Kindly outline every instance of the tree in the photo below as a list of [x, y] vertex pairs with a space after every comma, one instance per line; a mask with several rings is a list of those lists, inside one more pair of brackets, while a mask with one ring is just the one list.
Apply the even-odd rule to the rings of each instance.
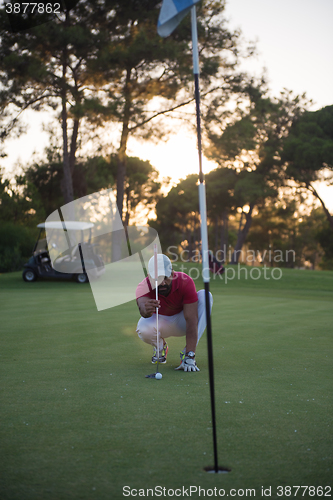
[[224, 106], [220, 107], [215, 99], [214, 106], [209, 108], [205, 117], [205, 122], [208, 141], [206, 149], [207, 156], [214, 160], [222, 167], [228, 167], [235, 170], [237, 174], [237, 180], [234, 186], [234, 195], [233, 204], [241, 210], [241, 216], [238, 233], [231, 264], [237, 264], [241, 251], [251, 227], [254, 209], [259, 210], [264, 207], [266, 202], [276, 199], [280, 188], [284, 183], [283, 170], [281, 164], [281, 153], [284, 139], [288, 132], [294, 119], [302, 113], [306, 102], [305, 97], [293, 97], [291, 92], [282, 92], [280, 98], [276, 99], [269, 98], [263, 81], [256, 84], [250, 81], [243, 91], [243, 96], [247, 94], [248, 102], [243, 97], [231, 120], [230, 113], [225, 113]]
[[43, 208], [43, 214], [40, 214], [40, 222], [63, 204], [62, 188], [62, 166], [61, 153], [57, 150], [49, 147], [46, 151], [46, 161], [40, 162], [34, 162], [25, 169], [24, 173], [16, 177], [15, 182], [24, 189], [26, 197], [32, 200], [32, 205], [35, 207], [40, 204]]
[[42, 206], [39, 199], [34, 200], [30, 197], [31, 191], [27, 185], [23, 185], [19, 182], [10, 182], [12, 181], [4, 177], [4, 171], [0, 169], [0, 221], [5, 222], [10, 221], [15, 224], [29, 226], [33, 226], [36, 222], [38, 217], [38, 213], [42, 213], [45, 217]]
[[326, 220], [326, 224], [319, 230], [317, 228], [317, 232], [316, 236], [317, 240], [323, 249], [324, 251], [324, 255], [322, 261], [320, 265], [323, 269], [333, 270], [333, 233], [327, 221]]
[[149, 225], [158, 231], [162, 246], [167, 251], [170, 246], [175, 246], [187, 250], [189, 259], [193, 257], [195, 252], [199, 250], [200, 232], [199, 205], [197, 187], [197, 174], [191, 174], [181, 181], [168, 192], [166, 196], [160, 198], [156, 205], [156, 220], [149, 220]]
[[220, 167], [210, 172], [206, 175], [207, 209], [207, 215], [210, 221], [210, 227], [214, 228], [214, 233], [213, 237], [215, 254], [218, 250], [222, 250], [222, 260], [226, 262], [226, 250], [228, 246], [229, 238], [229, 225], [228, 223], [230, 214], [234, 214], [237, 207], [235, 203], [234, 191], [237, 180], [237, 174], [235, 170], [227, 167]]
[[294, 268], [298, 267], [315, 269], [319, 266], [330, 270], [332, 264], [330, 250], [330, 238], [326, 238], [330, 232], [329, 226], [325, 216], [320, 208], [313, 208], [310, 213], [307, 206], [305, 209], [304, 198], [295, 196], [289, 199], [284, 199], [277, 203], [268, 204], [253, 217], [253, 222], [247, 239], [248, 253], [248, 263], [256, 261], [273, 266]]
[[[126, 209], [124, 221], [125, 226], [128, 226], [130, 219], [135, 217], [140, 206], [145, 210], [147, 215], [152, 210], [160, 196], [160, 192], [161, 184], [158, 180], [158, 171], [152, 167], [149, 161], [144, 161], [136, 157], [127, 157], [126, 160], [127, 166], [125, 180], [125, 205]], [[114, 160], [118, 160], [116, 156]], [[117, 169], [114, 173], [117, 174]]]
[[62, 130], [63, 154], [63, 173], [64, 181], [62, 186], [65, 204], [74, 199], [72, 177], [75, 166], [75, 159], [80, 121], [82, 117], [90, 114], [97, 115], [99, 110], [92, 112], [91, 94], [95, 89], [92, 83], [102, 77], [101, 73], [97, 74], [96, 67], [92, 73], [91, 64], [99, 57], [105, 38], [105, 25], [107, 10], [103, 16], [99, 8], [92, 10], [91, 2], [83, 1], [72, 9], [69, 1], [62, 14], [51, 22], [39, 25], [32, 29], [14, 33], [8, 30], [5, 6], [0, 9], [1, 36], [1, 76], [3, 85], [0, 97], [1, 108], [5, 111], [11, 110], [11, 119], [2, 133], [3, 140], [16, 123], [19, 115], [28, 108], [38, 111], [46, 107], [60, 111], [60, 121]]
[[323, 212], [319, 207], [311, 209], [311, 213], [303, 215], [297, 219], [295, 240], [296, 254], [296, 263], [298, 266], [305, 267], [311, 266], [311, 269], [315, 269], [319, 266], [325, 268], [324, 262], [328, 255], [326, 252], [325, 244], [320, 237], [323, 232], [328, 230], [329, 233], [330, 231], [329, 225]]
[[31, 255], [36, 238], [31, 229], [19, 224], [14, 224], [13, 222], [0, 220], [0, 273], [7, 272], [17, 271], [21, 270], [23, 265]]
[[332, 185], [333, 181], [333, 104], [314, 112], [307, 112], [295, 120], [284, 143], [282, 158], [286, 165], [286, 175], [297, 183], [302, 188], [308, 190], [320, 201], [331, 228], [333, 231], [333, 217], [329, 212], [324, 202], [312, 184], [317, 181], [323, 180], [325, 172], [329, 172], [329, 176], [324, 180]]
[[250, 262], [258, 261], [271, 266], [286, 267], [294, 267], [296, 263], [296, 254], [298, 254], [300, 249], [296, 240], [298, 219], [296, 200], [293, 199], [288, 202], [283, 201], [268, 203], [256, 214], [253, 217], [251, 228], [247, 240], [249, 258]]
[[[19, 33], [7, 33], [3, 36], [0, 48], [2, 87], [0, 103], [4, 112], [13, 104], [20, 114], [27, 107], [38, 110], [48, 106], [60, 111], [63, 143], [63, 191], [66, 204], [74, 198], [73, 179], [79, 131], [84, 121], [98, 127], [111, 120], [120, 125], [120, 138], [118, 146], [117, 201], [119, 211], [122, 216], [126, 170], [126, 154], [128, 139], [131, 134], [139, 134], [145, 138], [161, 133], [161, 127], [150, 128], [153, 119], [192, 101], [192, 71], [190, 21], [186, 18], [173, 35], [166, 40], [162, 40], [156, 33], [156, 24], [160, 2], [156, 0], [102, 0], [97, 2], [90, 0], [82, 0], [71, 7], [65, 7], [64, 12], [53, 21]], [[198, 25], [201, 59], [201, 77], [207, 88], [207, 93], [212, 90], [214, 76], [225, 82], [225, 91], [232, 86], [232, 75], [238, 55], [237, 47], [238, 33], [226, 30], [223, 16], [224, 2], [207, 0], [198, 8]], [[0, 20], [2, 32], [6, 29], [6, 19], [3, 7], [0, 11]], [[148, 105], [153, 99], [158, 109], [150, 111]], [[3, 138], [15, 121], [15, 117], [3, 133]], [[229, 62], [227, 54], [233, 54], [235, 60]]]
[[[27, 168], [24, 174], [16, 178], [16, 183], [24, 188], [25, 196], [31, 200], [32, 205], [41, 205], [46, 216], [50, 214], [63, 204], [61, 195], [62, 169], [61, 157], [57, 148], [47, 148], [46, 153], [47, 161], [35, 162]], [[127, 157], [128, 168], [125, 180], [126, 208], [125, 222], [127, 226], [131, 218], [135, 217], [139, 206], [147, 211], [151, 210], [152, 206], [158, 198], [161, 185], [157, 180], [158, 174], [148, 161], [144, 161], [137, 158]], [[101, 190], [116, 187], [117, 165], [117, 156], [113, 155], [108, 158], [98, 156], [85, 159], [78, 158], [77, 163], [79, 167], [73, 175], [73, 190], [75, 198], [80, 198]]]
[[37, 214], [32, 200], [26, 196], [26, 190], [21, 188], [9, 180], [4, 178], [4, 172], [0, 168], [0, 272], [7, 272], [20, 270], [24, 262], [31, 254], [36, 234], [36, 228]]

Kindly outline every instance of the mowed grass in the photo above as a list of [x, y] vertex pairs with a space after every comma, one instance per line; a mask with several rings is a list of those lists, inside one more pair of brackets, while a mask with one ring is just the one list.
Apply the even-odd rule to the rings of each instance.
[[[271, 498], [279, 498], [277, 486], [330, 486], [332, 482], [332, 361], [333, 311], [333, 273], [295, 270], [262, 274], [250, 267], [236, 269], [234, 280], [228, 267], [227, 280], [212, 279], [210, 286], [214, 299], [212, 319], [219, 465], [232, 468], [229, 474], [207, 474], [202, 468], [213, 463], [213, 452], [206, 335], [200, 340], [196, 356], [200, 373], [175, 372], [184, 340], [170, 338], [168, 363], [161, 368], [163, 380], [146, 379], [145, 375], [156, 370], [151, 363], [151, 348], [139, 340], [135, 332], [138, 314], [135, 301], [112, 309], [98, 312], [89, 286], [68, 282], [39, 281], [30, 284], [23, 282], [20, 273], [0, 275], [1, 323], [1, 377], [0, 500], [63, 500], [67, 499], [98, 500], [123, 499], [126, 485], [141, 497], [156, 486], [165, 487], [169, 494], [179, 488], [201, 487], [207, 491], [213, 489], [238, 492], [234, 498], [244, 497], [247, 489], [255, 489], [256, 497], [261, 498], [261, 488], [272, 487]], [[193, 264], [188, 270], [194, 278], [200, 273]], [[310, 498], [303, 488], [295, 498]], [[200, 276], [196, 281], [197, 289], [203, 288]], [[200, 497], [193, 489], [191, 499]]]

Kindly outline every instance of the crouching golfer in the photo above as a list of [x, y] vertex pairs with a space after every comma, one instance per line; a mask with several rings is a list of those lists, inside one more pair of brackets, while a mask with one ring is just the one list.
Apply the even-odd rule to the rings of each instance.
[[[180, 366], [175, 370], [194, 371], [199, 371], [195, 359], [196, 346], [206, 327], [205, 300], [205, 291], [201, 290], [197, 293], [193, 279], [183, 272], [173, 272], [171, 261], [166, 255], [157, 254], [158, 272], [158, 301], [155, 295], [155, 284], [152, 278], [154, 274], [154, 257], [151, 258], [148, 264], [148, 270], [149, 276], [138, 285], [136, 291], [136, 299], [141, 316], [136, 330], [141, 340], [153, 346], [152, 363], [157, 363], [157, 341], [156, 318], [156, 307], [158, 307], [159, 354], [159, 363], [166, 363], [168, 348], [166, 338], [173, 336], [186, 336], [186, 346], [180, 354], [181, 360]], [[212, 295], [210, 293], [210, 311], [213, 301]]]

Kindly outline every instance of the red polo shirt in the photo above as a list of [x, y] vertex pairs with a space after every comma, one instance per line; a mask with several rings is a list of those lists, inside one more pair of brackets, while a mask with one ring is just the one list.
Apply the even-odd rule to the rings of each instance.
[[[198, 302], [197, 293], [193, 279], [186, 274], [181, 272], [174, 272], [171, 290], [167, 298], [159, 294], [158, 298], [160, 302], [159, 314], [169, 316], [177, 314], [183, 310], [183, 305]], [[148, 297], [152, 299], [156, 299], [156, 291], [151, 288], [149, 279], [148, 277], [138, 285], [136, 291], [136, 298], [143, 297]]]

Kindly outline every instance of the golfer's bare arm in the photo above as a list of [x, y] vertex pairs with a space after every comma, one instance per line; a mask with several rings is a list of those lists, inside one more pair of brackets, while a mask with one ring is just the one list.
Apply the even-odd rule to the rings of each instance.
[[141, 316], [145, 318], [148, 318], [152, 316], [152, 314], [156, 312], [156, 307], [158, 306], [159, 308], [160, 304], [160, 301], [157, 301], [153, 299], [151, 299], [147, 297], [140, 297], [137, 299], [137, 303]]
[[186, 350], [187, 352], [191, 351], [195, 352], [198, 339], [198, 302], [190, 304], [184, 304], [183, 309], [184, 317], [186, 321]]

